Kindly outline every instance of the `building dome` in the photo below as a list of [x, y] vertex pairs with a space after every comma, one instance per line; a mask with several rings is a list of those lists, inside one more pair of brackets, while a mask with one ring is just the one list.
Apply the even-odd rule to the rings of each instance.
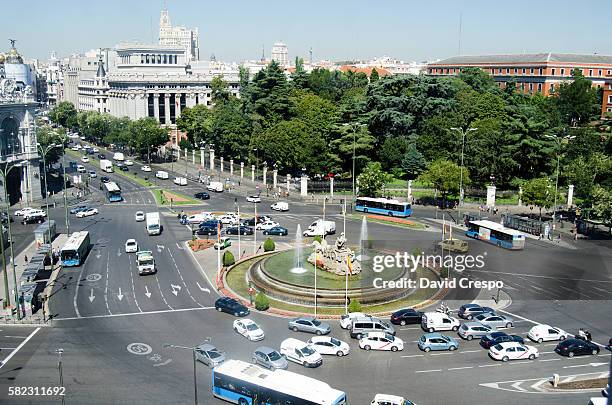
[[5, 54], [0, 52], [0, 64], [4, 63], [6, 59], [6, 58]]
[[19, 64], [23, 63], [23, 60], [21, 56], [14, 46], [13, 46], [6, 57], [6, 63], [10, 63]]

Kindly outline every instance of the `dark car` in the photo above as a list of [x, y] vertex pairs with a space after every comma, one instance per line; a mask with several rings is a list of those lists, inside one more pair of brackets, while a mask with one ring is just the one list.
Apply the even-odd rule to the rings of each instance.
[[110, 179], [106, 176], [102, 176], [100, 179], [100, 180], [102, 183], [106, 183], [110, 182]]
[[288, 229], [281, 226], [276, 226], [264, 231], [263, 232], [264, 235], [275, 235], [284, 236], [288, 235]]
[[122, 171], [129, 171], [129, 170], [128, 166], [124, 165], [123, 165], [118, 168]]
[[509, 342], [518, 342], [522, 344], [524, 343], [524, 339], [520, 336], [516, 335], [509, 335], [503, 332], [493, 332], [481, 337], [480, 344], [482, 348], [488, 349], [493, 346], [500, 343]]
[[25, 216], [21, 222], [21, 223], [25, 225], [27, 224], [42, 223], [46, 221], [45, 216], [41, 215], [29, 215]]
[[592, 342], [587, 340], [571, 338], [572, 339], [567, 339], [559, 343], [556, 347], [554, 351], [559, 354], [564, 356], [573, 357], [576, 355], [595, 355], [599, 354], [600, 350], [599, 346]]
[[224, 312], [235, 315], [236, 317], [241, 316], [247, 316], [250, 312], [248, 308], [236, 300], [228, 297], [221, 297], [215, 301], [215, 309], [220, 312]]
[[2, 212], [1, 215], [0, 214], [2, 224], [5, 224], [9, 222], [9, 221], [12, 222], [14, 221], [12, 217], [8, 215], [7, 214], [6, 212]]
[[[213, 227], [216, 229], [220, 223], [219, 221], [215, 219], [216, 220], [208, 220], [200, 223], [199, 226], [200, 228], [207, 227]], [[223, 224], [221, 224], [221, 229], [223, 226]]]
[[[243, 221], [243, 225], [254, 227], [256, 225], [255, 222], [255, 218], [250, 218]], [[268, 216], [262, 215], [264, 216], [257, 216], [257, 224], [260, 224], [266, 221], [272, 219]]]
[[492, 308], [488, 307], [483, 307], [477, 304], [465, 304], [460, 307], [458, 312], [458, 316], [465, 319], [470, 320], [476, 316], [485, 313], [493, 313], [495, 312]]
[[207, 226], [203, 227], [201, 227], [196, 230], [195, 229], [195, 234], [198, 235], [204, 235], [208, 236], [213, 235], [217, 235], [217, 227], [215, 226], [213, 227]]
[[103, 154], [98, 154], [97, 157], [101, 160], [106, 159], [106, 156]]
[[423, 316], [423, 312], [417, 311], [411, 308], [406, 308], [397, 311], [392, 314], [390, 319], [391, 323], [397, 325], [416, 324], [420, 324]]
[[239, 229], [240, 231], [240, 235], [253, 235], [254, 231], [253, 232], [253, 228], [245, 226], [239, 226], [241, 227], [235, 226], [229, 226], [224, 232], [228, 235], [238, 235]]
[[87, 210], [89, 207], [85, 205], [80, 205], [71, 209], [70, 210], [70, 214], [76, 214], [79, 212]]
[[205, 200], [211, 199], [209, 193], [205, 192], [198, 192], [194, 194], [194, 197], [198, 199]]

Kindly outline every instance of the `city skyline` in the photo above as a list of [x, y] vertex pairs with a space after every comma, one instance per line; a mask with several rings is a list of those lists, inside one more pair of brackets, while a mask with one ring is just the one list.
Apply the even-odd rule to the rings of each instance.
[[[306, 58], [311, 47], [315, 60], [327, 59], [336, 60], [365, 59], [385, 55], [400, 59], [419, 61], [442, 59], [459, 54], [459, 46], [462, 55], [548, 52], [593, 54], [612, 54], [612, 45], [606, 41], [596, 24], [582, 25], [579, 36], [572, 30], [561, 30], [557, 27], [570, 27], [573, 22], [590, 18], [591, 10], [612, 11], [612, 5], [603, 1], [590, 1], [588, 7], [568, 11], [569, 1], [563, 1], [553, 9], [543, 4], [518, 0], [517, 7], [529, 6], [532, 15], [547, 15], [535, 25], [529, 15], [513, 19], [511, 29], [499, 25], [500, 11], [490, 8], [484, 0], [466, 3], [447, 1], [435, 9], [422, 4], [405, 4], [399, 1], [389, 2], [388, 7], [375, 8], [364, 2], [351, 3], [351, 9], [340, 3], [325, 4], [325, 10], [320, 10], [319, 4], [297, 5], [288, 10], [278, 1], [267, 2], [265, 6], [243, 2], [233, 11], [215, 2], [204, 6], [195, 1], [168, 1], [167, 7], [173, 25], [199, 28], [201, 60], [208, 60], [213, 53], [217, 59], [232, 61], [259, 59], [263, 49], [268, 59], [274, 42], [281, 41], [287, 44], [290, 61], [297, 56]], [[18, 39], [17, 45], [23, 55], [29, 58], [47, 59], [52, 51], [63, 57], [101, 47], [113, 47], [120, 42], [131, 41], [158, 43], [159, 16], [164, 4], [143, 0], [130, 2], [108, 1], [102, 10], [93, 5], [66, 0], [54, 3], [52, 9], [45, 3], [32, 7], [27, 17], [37, 22], [35, 31], [20, 19], [8, 19], [4, 24], [5, 35]], [[12, 3], [4, 5], [5, 15], [18, 14], [18, 5]], [[462, 33], [459, 41], [459, 19]]]

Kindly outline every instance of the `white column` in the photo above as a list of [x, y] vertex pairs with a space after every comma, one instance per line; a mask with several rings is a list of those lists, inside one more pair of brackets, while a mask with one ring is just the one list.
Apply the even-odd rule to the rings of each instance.
[[334, 193], [334, 177], [330, 177], [330, 197], [332, 197], [333, 199]]
[[522, 195], [523, 191], [521, 186], [519, 186], [518, 204], [518, 206], [522, 206]]
[[[181, 115], [181, 105], [180, 103], [181, 95], [182, 94], [178, 93], [176, 94], [175, 95], [175, 118], [178, 119]], [[178, 95], [178, 99], [177, 97]]]
[[487, 186], [487, 204], [486, 202], [487, 207], [495, 207], [495, 196], [496, 186], [492, 185], [488, 185], [490, 186]]
[[202, 167], [203, 170], [204, 168], [204, 148], [200, 148], [201, 155], [200, 156], [200, 164]]
[[251, 165], [251, 181], [255, 181], [255, 165]]
[[264, 165], [263, 168], [263, 184], [266, 185], [267, 183], [267, 165]]
[[193, 149], [192, 152], [192, 162], [195, 166], [195, 149]]
[[171, 123], [170, 118], [170, 94], [166, 93], [165, 96], [165, 109], [164, 113], [165, 117], [165, 122], [166, 124], [170, 124]]
[[224, 157], [222, 157], [224, 156], [220, 157], [220, 172], [223, 173], [224, 171]]
[[278, 172], [277, 169], [274, 169], [273, 172], [273, 188], [276, 192], [277, 182], [277, 176]]
[[408, 180], [408, 187], [407, 196], [408, 202], [412, 203], [412, 180]]
[[[186, 147], [184, 150], [184, 157], [186, 161], [187, 159], [188, 151]], [[177, 134], [177, 140], [178, 138], [178, 132]]]
[[212, 150], [209, 150], [210, 164], [210, 171], [212, 172], [214, 169], [214, 150], [210, 149]]
[[233, 176], [233, 172], [234, 160], [232, 159], [230, 159], [230, 175]]
[[286, 181], [286, 187], [288, 193], [290, 190], [290, 185], [291, 175], [289, 174], [287, 174]]
[[240, 162], [240, 178], [243, 179], [244, 177], [244, 162]]
[[192, 108], [191, 107], [195, 106], [195, 94], [188, 94], [186, 98], [186, 107]]
[[574, 185], [569, 185], [568, 189], [567, 200], [567, 207], [569, 208], [573, 206], [573, 201]]
[[306, 195], [307, 197], [307, 186], [308, 178], [306, 175], [302, 175], [301, 180], [300, 178], [301, 182], [300, 195], [305, 197]]

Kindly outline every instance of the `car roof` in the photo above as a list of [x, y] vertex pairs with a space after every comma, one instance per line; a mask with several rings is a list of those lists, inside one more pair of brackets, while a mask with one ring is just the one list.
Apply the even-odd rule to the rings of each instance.
[[236, 321], [241, 322], [245, 325], [254, 324], [256, 324], [252, 319], [248, 318], [243, 318], [245, 319], [239, 319]]
[[488, 335], [491, 335], [492, 338], [496, 338], [507, 335], [505, 332], [499, 331], [494, 331], [496, 332], [492, 332]]
[[261, 346], [255, 349], [256, 353], [257, 351], [261, 352], [265, 354], [274, 353], [272, 352], [277, 352], [277, 350], [269, 347], [267, 346]]
[[433, 332], [435, 333], [427, 333], [422, 336], [428, 339], [436, 338], [440, 338], [444, 336], [442, 334], [438, 332]]
[[128, 239], [127, 238], [126, 243], [130, 243], [134, 242], [135, 244], [136, 240], [134, 239]]
[[203, 343], [199, 345], [196, 347], [204, 351], [218, 350], [216, 347], [208, 343]]
[[314, 336], [309, 340], [312, 342], [318, 342], [331, 341], [332, 337], [333, 336]]
[[509, 342], [505, 342], [499, 343], [504, 349], [511, 347], [523, 346], [521, 343], [513, 341]]
[[469, 303], [471, 304], [465, 304], [461, 306], [462, 308], [467, 309], [480, 308], [481, 306], [477, 304], [473, 303]]
[[481, 326], [488, 327], [480, 322], [475, 322], [471, 321], [473, 322], [466, 322], [462, 325], [464, 326], [472, 328], [473, 327]]
[[390, 335], [391, 334], [387, 332], [377, 331], [371, 331], [373, 332], [368, 332], [363, 336], [368, 337], [378, 337]]

